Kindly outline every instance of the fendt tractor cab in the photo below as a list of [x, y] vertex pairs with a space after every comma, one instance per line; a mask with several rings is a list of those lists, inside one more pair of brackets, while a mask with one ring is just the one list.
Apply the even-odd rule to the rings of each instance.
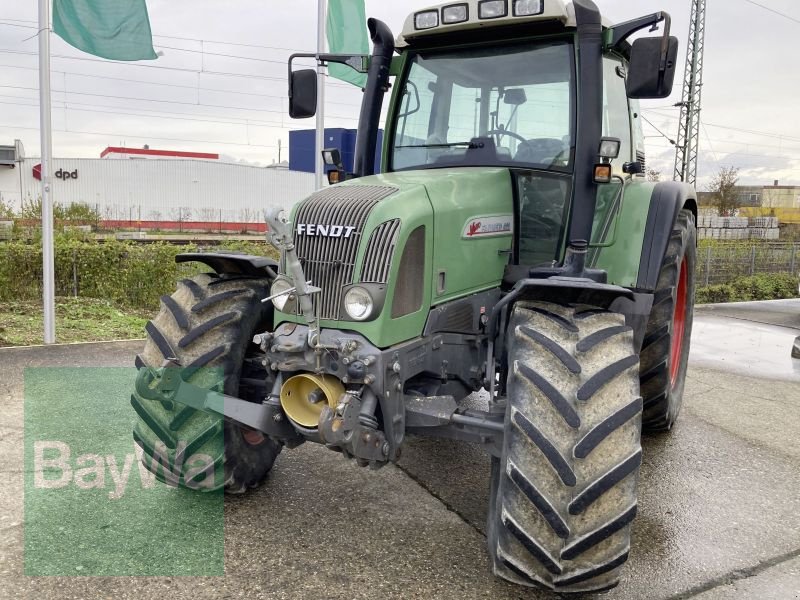
[[[693, 313], [696, 193], [688, 184], [647, 182], [638, 98], [663, 98], [671, 93], [677, 52], [668, 14], [661, 12], [616, 25], [606, 23], [592, 0], [468, 0], [414, 12], [396, 41], [384, 22], [367, 22], [374, 46], [372, 56], [294, 55], [290, 61], [290, 114], [297, 119], [314, 115], [317, 98], [315, 70], [292, 70], [295, 57], [314, 57], [319, 64], [344, 63], [366, 74], [353, 174], [336, 167], [331, 179], [340, 181], [299, 202], [290, 215], [268, 214], [269, 239], [280, 252], [279, 262], [251, 255], [183, 254], [178, 261], [201, 261], [216, 271], [183, 281], [150, 324], [132, 403], [140, 418], [133, 436], [144, 452], [144, 462], [162, 479], [188, 487], [242, 492], [263, 482], [281, 448], [316, 442], [374, 469], [398, 459], [408, 434], [445, 437], [480, 444], [491, 456], [491, 500], [488, 512], [488, 549], [496, 575], [519, 584], [572, 593], [614, 587], [630, 549], [630, 526], [636, 514], [641, 429], [666, 430], [673, 425], [681, 406]], [[380, 175], [373, 173], [382, 103], [390, 91]], [[663, 34], [629, 41], [634, 33], [662, 26]], [[325, 158], [340, 166], [335, 148]]]

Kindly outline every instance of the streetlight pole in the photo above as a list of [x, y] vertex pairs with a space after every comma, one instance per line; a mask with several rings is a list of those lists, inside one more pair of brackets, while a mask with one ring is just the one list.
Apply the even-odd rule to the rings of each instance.
[[39, 16], [38, 38], [39, 44], [40, 127], [41, 147], [41, 189], [42, 201], [41, 206], [43, 262], [43, 280], [42, 284], [43, 296], [44, 344], [55, 344], [54, 258], [53, 209], [52, 199], [50, 195], [52, 182], [51, 172], [52, 144], [50, 61], [50, 0], [38, 0]]

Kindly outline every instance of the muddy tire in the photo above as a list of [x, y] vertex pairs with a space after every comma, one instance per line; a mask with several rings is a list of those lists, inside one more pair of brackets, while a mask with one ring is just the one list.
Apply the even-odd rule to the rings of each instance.
[[213, 389], [249, 400], [260, 401], [266, 393], [263, 384], [265, 374], [252, 339], [254, 334], [271, 328], [272, 307], [261, 303], [261, 299], [268, 296], [269, 280], [204, 274], [180, 282], [174, 295], [162, 297], [160, 313], [146, 325], [147, 338], [143, 352], [135, 359], [138, 372], [136, 390], [130, 399], [138, 418], [133, 435], [142, 452], [142, 462], [161, 482], [206, 491], [224, 488], [226, 492], [239, 493], [258, 486], [265, 480], [282, 447], [275, 441], [216, 416], [161, 399], [147, 390], [148, 368], [160, 368], [167, 357], [177, 359], [183, 379], [206, 389]]
[[655, 294], [654, 304], [647, 327], [641, 354], [641, 393], [644, 401], [643, 426], [644, 431], [665, 431], [671, 429], [677, 418], [682, 404], [688, 361], [693, 318], [695, 283], [694, 277], [696, 261], [696, 229], [692, 213], [687, 210], [682, 210], [674, 227], [662, 265]]
[[518, 584], [569, 593], [605, 590], [615, 586], [630, 549], [630, 527], [637, 510], [637, 484], [641, 455], [640, 437], [642, 400], [639, 395], [638, 358], [633, 349], [633, 333], [621, 315], [604, 311], [570, 308], [544, 303], [528, 303], [514, 307], [507, 335], [508, 367], [506, 420], [502, 457], [493, 459], [491, 496], [486, 539], [496, 575]]

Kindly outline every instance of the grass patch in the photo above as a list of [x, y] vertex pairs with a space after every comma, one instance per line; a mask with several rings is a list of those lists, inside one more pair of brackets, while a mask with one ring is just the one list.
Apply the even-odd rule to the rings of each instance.
[[[56, 301], [56, 334], [58, 343], [63, 343], [142, 338], [144, 334], [144, 327], [152, 312], [133, 309], [121, 309], [102, 299], [58, 297]], [[41, 302], [27, 301], [0, 301], [0, 346], [9, 346], [41, 344], [43, 340], [43, 315]]]

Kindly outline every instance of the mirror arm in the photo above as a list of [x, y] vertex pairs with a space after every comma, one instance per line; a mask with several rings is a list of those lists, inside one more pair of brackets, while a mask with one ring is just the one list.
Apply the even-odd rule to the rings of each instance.
[[289, 56], [288, 65], [288, 77], [289, 85], [288, 96], [290, 100], [293, 96], [292, 84], [293, 60], [297, 58], [314, 58], [319, 66], [325, 66], [329, 63], [336, 63], [345, 65], [360, 73], [367, 73], [369, 68], [370, 58], [368, 55], [325, 54], [311, 53], [295, 53]]
[[664, 21], [664, 32], [662, 38], [662, 48], [661, 57], [659, 65], [659, 78], [662, 79], [667, 69], [667, 65], [669, 50], [671, 23], [671, 17], [668, 12], [660, 11], [655, 13], [616, 25], [611, 30], [611, 40], [607, 45], [607, 49], [619, 50], [624, 42], [633, 34], [647, 27], [651, 27], [653, 31], [660, 22]]
[[662, 54], [662, 61], [663, 69], [666, 69], [666, 65], [671, 25], [671, 16], [662, 10], [656, 13], [618, 24], [611, 28], [611, 38], [605, 49], [619, 50], [624, 42], [633, 34], [645, 28], [650, 27], [654, 28], [660, 22], [664, 21], [664, 42]]
[[369, 65], [369, 55], [353, 54], [329, 54], [307, 53], [294, 53], [289, 58], [289, 74], [291, 77], [292, 69], [292, 61], [296, 58], [314, 58], [317, 62], [317, 66], [327, 66], [328, 63], [336, 63], [345, 65], [360, 73], [367, 73]]

